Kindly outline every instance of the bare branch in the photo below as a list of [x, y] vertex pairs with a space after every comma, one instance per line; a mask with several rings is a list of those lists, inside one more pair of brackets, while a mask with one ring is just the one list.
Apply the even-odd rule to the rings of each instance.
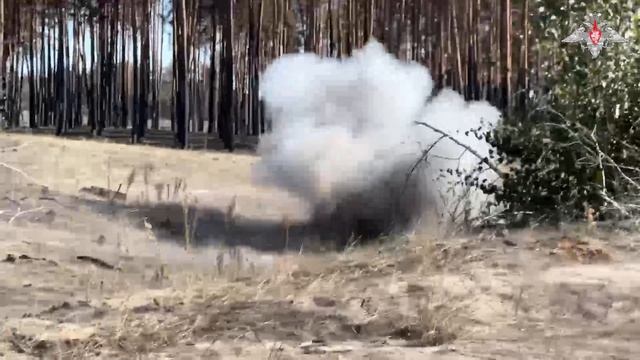
[[595, 125], [593, 130], [590, 135], [593, 140], [596, 147], [596, 149], [598, 153], [598, 160], [599, 170], [601, 174], [602, 180], [602, 190], [603, 194], [606, 194], [606, 181], [604, 169], [602, 162], [602, 157], [603, 159], [604, 155], [600, 148], [597, 140], [595, 136], [595, 133], [597, 129], [597, 125]]
[[407, 180], [406, 178], [405, 187], [410, 177], [415, 171], [420, 164], [426, 160], [430, 152], [445, 136], [443, 135], [433, 143], [425, 150], [422, 153], [421, 157], [415, 162], [410, 170], [407, 175]]
[[[556, 116], [564, 122], [564, 124], [550, 123], [542, 123], [543, 126], [559, 128], [570, 134], [576, 140], [568, 144], [562, 146], [579, 145], [586, 154], [583, 158], [580, 159], [576, 162], [588, 166], [598, 167], [602, 177], [600, 196], [605, 202], [625, 216], [629, 216], [632, 209], [636, 210], [640, 208], [633, 200], [621, 203], [619, 199], [613, 199], [607, 193], [606, 181], [604, 167], [614, 168], [627, 183], [636, 189], [640, 190], [640, 184], [626, 172], [636, 173], [640, 172], [640, 168], [618, 164], [614, 159], [601, 150], [596, 134], [597, 126], [590, 130], [583, 125], [577, 122], [572, 124], [578, 131], [571, 129], [569, 121], [560, 113], [547, 106], [539, 108], [533, 111], [545, 111]], [[622, 142], [626, 147], [635, 152], [639, 150], [637, 147]]]
[[22, 211], [18, 211], [8, 222], [8, 224], [12, 224], [18, 217], [31, 213], [37, 212], [46, 209], [43, 207], [40, 207], [36, 208]]
[[47, 186], [34, 178], [27, 174], [23, 171], [15, 167], [5, 163], [0, 162], [0, 166], [4, 167], [17, 173], [23, 176], [24, 178], [33, 183], [40, 186], [47, 187]]
[[459, 146], [467, 150], [476, 157], [483, 163], [484, 163], [492, 170], [497, 174], [501, 176], [504, 174], [498, 168], [498, 167], [493, 164], [487, 159], [479, 154], [477, 151], [466, 145], [462, 143], [447, 133], [424, 122], [416, 121], [415, 124], [423, 126], [428, 128], [452, 141]]

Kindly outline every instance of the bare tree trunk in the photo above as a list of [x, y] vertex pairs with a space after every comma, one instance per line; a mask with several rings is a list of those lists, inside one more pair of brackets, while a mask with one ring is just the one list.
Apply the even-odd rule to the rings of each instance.
[[85, 79], [87, 90], [87, 102], [89, 107], [88, 116], [88, 121], [91, 128], [91, 132], [97, 134], [97, 118], [96, 95], [97, 88], [96, 87], [96, 71], [97, 73], [95, 56], [96, 52], [96, 44], [95, 27], [93, 18], [91, 15], [88, 20], [89, 22], [89, 27], [91, 42], [91, 48], [90, 73], [90, 82], [88, 78]]
[[220, 89], [220, 114], [221, 118], [219, 122], [221, 126], [219, 130], [225, 149], [232, 151], [234, 150], [234, 130], [233, 126], [234, 122], [233, 115], [234, 111], [233, 102], [233, 96], [234, 92], [233, 85], [234, 59], [233, 61], [233, 6], [234, 0], [223, 0], [222, 14], [224, 19], [222, 36], [223, 44], [221, 63], [221, 77], [222, 85]]
[[63, 66], [63, 72], [65, 80], [64, 97], [65, 115], [65, 120], [64, 131], [66, 132], [73, 127], [73, 120], [74, 100], [72, 96], [73, 87], [72, 74], [73, 70], [70, 65], [70, 52], [68, 30], [68, 23], [66, 14], [66, 10], [62, 10], [65, 14], [64, 19], [65, 24], [63, 33], [64, 35], [64, 52], [65, 66]]
[[157, 10], [158, 12], [158, 7], [162, 5], [162, 1], [151, 0], [150, 5], [150, 29], [151, 33], [150, 37], [151, 47], [151, 60], [150, 58], [151, 67], [150, 72], [151, 80], [148, 86], [151, 92], [150, 114], [152, 126], [156, 131], [159, 127], [159, 114], [158, 103], [159, 83], [160, 73], [162, 69], [161, 55], [158, 51], [162, 44], [162, 28], [158, 29], [159, 25]]
[[328, 4], [328, 17], [329, 39], [329, 56], [334, 58], [335, 54], [335, 48], [334, 27], [334, 18], [332, 6], [333, 1], [329, 1]]
[[511, 0], [501, 0], [501, 10], [502, 14], [501, 25], [502, 30], [501, 33], [501, 56], [503, 60], [502, 63], [503, 67], [501, 70], [502, 75], [501, 84], [501, 107], [504, 109], [508, 109], [510, 104], [511, 88], [511, 73], [512, 69], [511, 44]]
[[[29, 60], [28, 64], [29, 74], [29, 128], [37, 128], [36, 117], [37, 113], [36, 106], [36, 85], [35, 78], [36, 74], [35, 69], [35, 62], [34, 48], [36, 45], [34, 41], [34, 10], [32, 9], [30, 13], [29, 40]], [[1, 3], [0, 6], [4, 6]]]
[[518, 83], [517, 88], [521, 91], [518, 102], [519, 110], [526, 111], [526, 102], [528, 94], [529, 85], [529, 14], [528, 16], [529, 8], [529, 0], [524, 0], [522, 14], [522, 39], [519, 70]]
[[121, 85], [120, 97], [121, 109], [121, 121], [120, 125], [123, 129], [127, 129], [129, 123], [128, 118], [129, 114], [128, 83], [127, 81], [128, 77], [128, 68], [126, 63], [127, 47], [127, 41], [125, 23], [126, 16], [126, 12], [124, 8], [123, 8], [121, 16], [122, 16], [121, 21]]
[[140, 83], [138, 51], [138, 40], [139, 32], [137, 20], [137, 7], [132, 4], [131, 11], [132, 41], [132, 63], [131, 65], [133, 74], [132, 75], [132, 88], [133, 92], [132, 107], [132, 115], [131, 142], [134, 143], [138, 141], [139, 129], [140, 125], [139, 124], [141, 118], [140, 113], [140, 108], [139, 104], [140, 100]]
[[451, 5], [451, 13], [453, 24], [453, 38], [455, 45], [456, 67], [456, 71], [455, 83], [458, 85], [453, 87], [458, 90], [464, 92], [464, 87], [462, 67], [461, 50], [460, 38], [459, 33], [457, 17], [456, 6], [456, 2], [452, 0]]
[[58, 9], [58, 43], [57, 54], [56, 77], [56, 97], [60, 100], [57, 102], [56, 115], [56, 135], [61, 135], [63, 131], [65, 103], [64, 98], [65, 98], [64, 65], [64, 44], [65, 40], [64, 31], [65, 23], [62, 9]]
[[176, 82], [175, 109], [175, 116], [177, 140], [181, 148], [185, 148], [188, 146], [187, 121], [189, 117], [188, 100], [188, 81], [187, 79], [189, 71], [188, 67], [187, 40], [186, 5], [184, 0], [176, 0], [174, 3], [174, 26], [175, 38], [174, 49], [176, 61], [176, 71], [174, 75]]
[[207, 133], [212, 133], [214, 124], [217, 122], [217, 90], [218, 86], [217, 86], [216, 49], [218, 41], [217, 9], [215, 7], [211, 16], [212, 31], [211, 50], [209, 70], [209, 110], [208, 117], [209, 119]]
[[148, 86], [150, 73], [150, 52], [149, 33], [150, 29], [149, 14], [149, 0], [144, 0], [142, 7], [142, 26], [140, 30], [141, 38], [141, 52], [137, 84], [139, 84], [139, 100], [138, 104], [139, 108], [139, 117], [137, 125], [136, 141], [140, 141], [140, 139], [144, 138], [148, 120], [148, 100], [149, 90]]
[[5, 10], [5, 0], [0, 0], [0, 102], [0, 106], [1, 114], [0, 123], [4, 123], [7, 119], [6, 113], [7, 107], [7, 91], [6, 83], [7, 85], [6, 72], [5, 44], [7, 36], [6, 35]]
[[75, 74], [71, 74], [74, 78], [74, 95], [73, 97], [75, 102], [74, 119], [74, 126], [81, 127], [83, 122], [82, 109], [83, 100], [82, 95], [82, 76], [81, 47], [81, 35], [82, 27], [80, 22], [79, 15], [76, 10], [74, 17], [74, 64]]
[[257, 15], [254, 8], [250, 6], [250, 11], [249, 52], [248, 56], [249, 66], [249, 115], [251, 126], [251, 135], [258, 136], [261, 132], [260, 110], [258, 97], [259, 87], [260, 52], [260, 36], [262, 28], [262, 16], [263, 2], [260, 0], [258, 3]]
[[301, 0], [291, 0], [293, 4], [292, 5], [292, 10], [296, 20], [296, 31], [297, 49], [299, 53], [304, 52], [305, 48], [305, 37], [306, 39], [305, 33], [306, 31], [304, 26], [304, 22], [303, 9]]

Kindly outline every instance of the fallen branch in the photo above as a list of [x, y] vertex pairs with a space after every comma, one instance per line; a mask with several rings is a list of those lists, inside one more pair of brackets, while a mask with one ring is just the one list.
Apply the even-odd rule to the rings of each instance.
[[120, 270], [113, 265], [112, 265], [100, 259], [90, 256], [77, 256], [76, 259], [82, 261], [89, 262], [101, 268], [109, 270]]
[[18, 217], [31, 213], [40, 211], [45, 209], [44, 207], [41, 207], [37, 208], [21, 211], [20, 210], [9, 220], [8, 224], [12, 224]]
[[0, 162], [0, 166], [4, 167], [17, 173], [21, 175], [26, 179], [31, 182], [37, 185], [45, 187], [49, 187], [27, 174], [23, 171], [15, 167], [5, 163]]
[[31, 144], [28, 142], [26, 142], [19, 145], [10, 147], [6, 147], [0, 148], [0, 152], [3, 152], [16, 151], [21, 148], [27, 146]]
[[439, 134], [447, 138], [452, 141], [459, 146], [465, 149], [475, 156], [483, 163], [484, 163], [492, 170], [497, 174], [501, 176], [503, 175], [503, 172], [498, 169], [498, 167], [493, 164], [485, 157], [481, 156], [478, 152], [467, 145], [464, 144], [445, 132], [431, 125], [424, 122], [416, 121], [415, 124], [420, 125], [426, 127]]
[[112, 201], [116, 200], [121, 201], [126, 201], [126, 197], [127, 197], [125, 193], [120, 192], [121, 186], [120, 184], [117, 191], [95, 186], [88, 187], [84, 187], [79, 190], [80, 192], [90, 194], [108, 201]]

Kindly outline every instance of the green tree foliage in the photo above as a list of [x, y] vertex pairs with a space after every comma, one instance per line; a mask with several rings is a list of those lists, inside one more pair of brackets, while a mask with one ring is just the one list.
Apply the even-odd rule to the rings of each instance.
[[[583, 217], [586, 206], [596, 209], [604, 216], [615, 213], [628, 215], [635, 209], [640, 193], [640, 109], [640, 14], [635, 1], [565, 1], [538, 0], [535, 9], [534, 33], [538, 34], [540, 50], [543, 54], [544, 83], [529, 94], [526, 109], [515, 110], [505, 117], [504, 126], [493, 133], [490, 140], [499, 148], [496, 158], [512, 170], [504, 177], [502, 187], [495, 189], [496, 200], [506, 206], [509, 214], [526, 214], [552, 221]], [[562, 39], [569, 35], [591, 14], [598, 14], [629, 41], [625, 44], [613, 44], [603, 50], [595, 60], [577, 44], [562, 44]]]

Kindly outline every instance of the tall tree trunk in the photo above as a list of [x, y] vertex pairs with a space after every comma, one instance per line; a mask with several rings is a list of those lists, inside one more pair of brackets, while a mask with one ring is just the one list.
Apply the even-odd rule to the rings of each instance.
[[188, 71], [187, 36], [186, 9], [185, 0], [174, 0], [174, 22], [175, 42], [174, 49], [176, 61], [176, 71], [174, 75], [176, 82], [175, 109], [176, 134], [178, 143], [181, 148], [185, 148], [188, 146], [187, 125], [187, 121], [189, 117], [188, 100]]
[[501, 10], [502, 14], [501, 25], [501, 41], [500, 39], [502, 63], [503, 67], [501, 70], [502, 75], [501, 82], [501, 107], [504, 109], [508, 109], [510, 104], [511, 88], [511, 73], [512, 69], [511, 42], [511, 0], [501, 0]]
[[28, 66], [29, 72], [29, 128], [36, 128], [37, 126], [36, 117], [37, 113], [36, 104], [36, 86], [35, 59], [34, 48], [36, 45], [34, 41], [34, 10], [32, 10], [30, 14], [29, 39], [29, 62]]
[[221, 61], [221, 69], [222, 85], [220, 91], [220, 118], [221, 125], [220, 132], [225, 148], [230, 151], [234, 151], [234, 116], [233, 97], [234, 92], [233, 83], [234, 62], [233, 51], [233, 39], [234, 27], [233, 16], [234, 0], [224, 0], [222, 6], [224, 19], [222, 36], [223, 42], [223, 50]]
[[464, 93], [464, 87], [462, 67], [461, 50], [460, 38], [458, 26], [456, 6], [456, 1], [451, 1], [451, 13], [453, 24], [453, 38], [455, 45], [456, 67], [455, 71], [456, 75], [454, 84], [458, 85], [453, 87], [460, 91]]
[[89, 77], [85, 79], [87, 90], [87, 103], [89, 108], [88, 115], [88, 119], [92, 133], [98, 135], [97, 127], [98, 129], [97, 121], [98, 119], [96, 103], [96, 94], [97, 90], [96, 81], [96, 75], [97, 71], [96, 66], [96, 41], [94, 20], [93, 16], [89, 16], [89, 29], [91, 41], [91, 47], [90, 51], [91, 53]]
[[526, 103], [529, 87], [529, 13], [529, 0], [524, 0], [522, 12], [522, 40], [520, 58], [518, 82], [517, 86], [520, 93], [518, 104], [521, 111], [526, 111]]
[[7, 119], [7, 83], [6, 71], [5, 44], [7, 38], [6, 33], [7, 27], [5, 21], [5, 0], [0, 0], [0, 116], [3, 118], [0, 118], [0, 123], [4, 123]]
[[260, 110], [258, 94], [259, 92], [260, 47], [260, 37], [262, 26], [262, 16], [263, 2], [260, 0], [258, 4], [257, 14], [253, 7], [250, 7], [250, 17], [249, 50], [248, 58], [249, 62], [249, 82], [250, 86], [249, 91], [249, 115], [251, 126], [251, 135], [258, 136], [261, 132]]
[[55, 91], [58, 99], [56, 111], [56, 135], [61, 135], [63, 131], [65, 108], [65, 88], [64, 75], [65, 71], [64, 66], [64, 45], [65, 39], [64, 32], [65, 22], [63, 14], [63, 10], [59, 7], [58, 12], [58, 40], [57, 57]]
[[151, 81], [148, 85], [150, 88], [151, 93], [150, 114], [152, 124], [152, 128], [157, 130], [159, 127], [159, 116], [158, 101], [160, 70], [161, 72], [162, 67], [159, 49], [162, 45], [162, 28], [159, 29], [158, 13], [158, 7], [162, 5], [162, 1], [151, 0], [151, 19], [151, 23], [150, 28], [152, 32], [150, 36], [151, 48], [151, 57], [150, 61], [151, 65]]
[[144, 0], [142, 11], [142, 26], [140, 30], [141, 36], [141, 56], [140, 69], [138, 73], [139, 93], [140, 98], [138, 103], [139, 109], [139, 117], [137, 125], [137, 141], [144, 138], [148, 120], [148, 88], [150, 69], [150, 52], [149, 33], [150, 29], [149, 14], [149, 0]]
[[121, 118], [120, 126], [125, 130], [128, 126], [129, 106], [128, 91], [128, 69], [126, 61], [127, 51], [127, 41], [125, 23], [126, 25], [126, 12], [124, 7], [121, 13], [121, 45], [120, 43], [121, 51], [121, 84], [120, 96]]
[[218, 89], [217, 80], [216, 57], [216, 50], [218, 39], [217, 8], [214, 8], [211, 15], [212, 33], [209, 72], [209, 100], [208, 117], [209, 119], [207, 133], [212, 133], [214, 125], [217, 121], [216, 117], [217, 113], [217, 87]]
[[132, 104], [132, 117], [131, 140], [134, 143], [138, 141], [139, 131], [141, 118], [140, 95], [140, 69], [138, 55], [139, 50], [138, 45], [139, 32], [137, 20], [137, 7], [133, 5], [131, 9], [132, 43], [132, 69], [133, 73], [132, 80], [133, 95]]
[[73, 86], [72, 74], [73, 70], [70, 63], [70, 52], [68, 28], [68, 23], [66, 13], [64, 21], [65, 23], [63, 34], [64, 34], [64, 52], [65, 66], [63, 66], [63, 71], [65, 79], [64, 99], [65, 105], [65, 132], [74, 127], [73, 126], [73, 114], [75, 107], [75, 102], [72, 96]]
[[328, 4], [328, 19], [329, 37], [328, 42], [329, 40], [329, 56], [334, 58], [335, 54], [335, 48], [334, 27], [334, 23], [333, 6], [332, 8], [333, 1], [329, 1]]
[[76, 10], [74, 17], [74, 62], [75, 74], [72, 74], [74, 81], [74, 93], [73, 97], [75, 105], [74, 114], [74, 126], [78, 127], [82, 126], [83, 121], [82, 112], [83, 97], [82, 96], [82, 76], [81, 47], [81, 35], [82, 27], [80, 22], [79, 15]]

